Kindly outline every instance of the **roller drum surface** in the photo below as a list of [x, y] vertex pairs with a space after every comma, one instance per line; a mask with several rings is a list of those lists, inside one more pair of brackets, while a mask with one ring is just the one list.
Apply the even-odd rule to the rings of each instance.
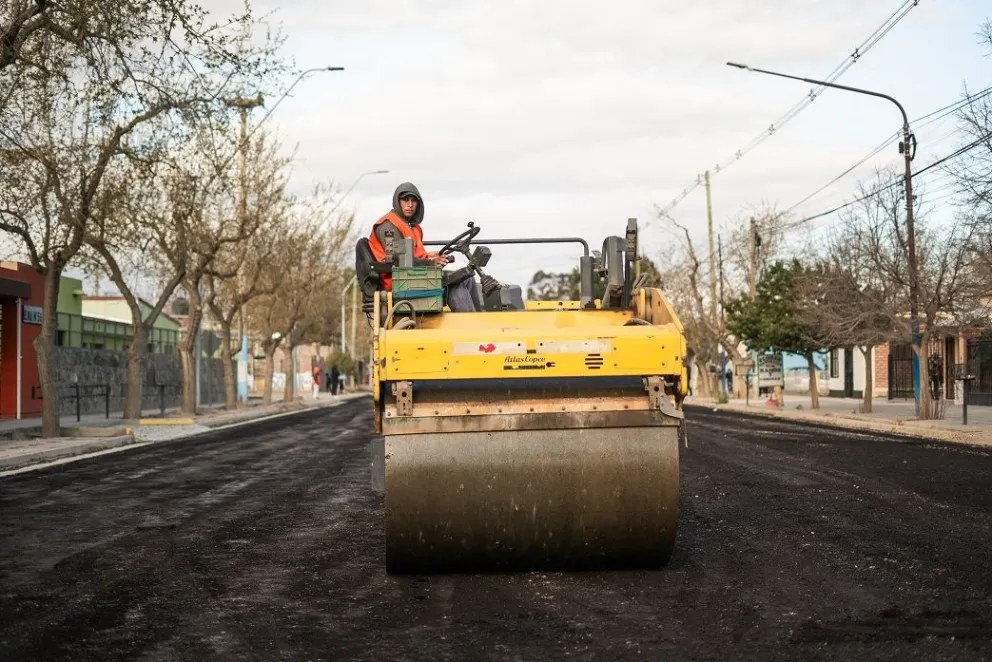
[[679, 504], [679, 454], [677, 427], [648, 426], [633, 428], [601, 428], [394, 435], [385, 437], [385, 488], [387, 567], [390, 572], [604, 568], [608, 567], [658, 567], [666, 563], [675, 544]]

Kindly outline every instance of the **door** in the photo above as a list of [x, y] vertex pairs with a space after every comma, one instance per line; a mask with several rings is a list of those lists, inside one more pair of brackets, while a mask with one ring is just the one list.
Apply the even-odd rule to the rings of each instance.
[[844, 397], [849, 398], [854, 398], [854, 353], [852, 348], [844, 348]]

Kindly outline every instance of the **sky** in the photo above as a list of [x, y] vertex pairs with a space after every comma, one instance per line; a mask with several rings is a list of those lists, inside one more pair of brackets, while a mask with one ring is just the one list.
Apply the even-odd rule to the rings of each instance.
[[[715, 225], [729, 228], [746, 207], [766, 201], [788, 209], [862, 158], [902, 126], [897, 108], [883, 100], [836, 90], [828, 90], [767, 140], [718, 175], [712, 172], [806, 95], [811, 85], [727, 67], [727, 60], [812, 78], [826, 77], [904, 4], [903, 0], [766, 0], [693, 3], [625, 0], [607, 5], [582, 0], [527, 2], [369, 0], [347, 3], [294, 0], [257, 5], [287, 35], [287, 51], [301, 68], [334, 64], [346, 70], [307, 76], [269, 118], [288, 145], [298, 148], [293, 182], [302, 194], [314, 180], [333, 180], [345, 191], [365, 172], [386, 169], [390, 173], [363, 177], [343, 204], [366, 226], [388, 210], [393, 189], [401, 181], [413, 181], [425, 196], [425, 234], [439, 240], [455, 236], [472, 220], [483, 229], [478, 238], [581, 235], [597, 248], [608, 234], [623, 234], [627, 217], [638, 217], [645, 251], [651, 256], [672, 239], [655, 220], [656, 213], [709, 167]], [[992, 11], [984, 2], [923, 0], [836, 81], [883, 92], [899, 99], [913, 120], [960, 98], [964, 89], [978, 90], [992, 84], [992, 63], [975, 34]], [[525, 284], [536, 269], [569, 269], [578, 263], [574, 247], [495, 249], [488, 271], [505, 281]], [[873, 165], [901, 164], [896, 144], [794, 211], [797, 218], [828, 210], [849, 198]], [[950, 152], [960, 138], [950, 120], [920, 129], [916, 169]], [[706, 230], [705, 192], [700, 186], [671, 211], [703, 240]], [[833, 220], [828, 217], [797, 233], [797, 239]], [[939, 195], [945, 183], [936, 176], [926, 183]]]
[[[270, 0], [254, 6], [287, 36], [285, 51], [301, 69], [332, 65], [346, 70], [308, 75], [266, 120], [296, 154], [292, 188], [304, 195], [315, 181], [334, 181], [343, 191], [355, 187], [343, 204], [365, 228], [389, 209], [393, 188], [402, 181], [413, 181], [424, 195], [428, 239], [449, 239], [475, 221], [482, 238], [581, 235], [596, 249], [609, 234], [623, 235], [628, 216], [639, 219], [644, 250], [651, 257], [673, 240], [656, 222], [656, 206], [665, 206], [704, 171], [726, 161], [808, 93], [811, 85], [727, 67], [727, 60], [812, 78], [827, 76], [904, 4], [904, 0], [712, 0], [694, 3], [651, 0], [622, 0], [608, 4], [581, 1], [375, 0], [330, 3], [314, 0]], [[851, 166], [902, 126], [899, 111], [885, 100], [829, 89], [758, 147], [712, 177], [713, 222], [726, 233], [748, 206], [766, 202], [789, 208]], [[965, 85], [973, 91], [992, 85], [992, 59], [978, 42], [977, 31], [992, 14], [992, 7], [980, 0], [923, 0], [836, 81], [888, 93], [904, 103], [911, 120], [960, 99]], [[575, 247], [494, 247], [488, 271], [505, 282], [527, 283], [536, 269], [568, 270], [579, 263]], [[825, 211], [852, 197], [858, 179], [875, 165], [902, 164], [894, 143], [874, 159], [793, 211], [797, 218]], [[952, 151], [961, 139], [950, 120], [920, 128], [916, 169]], [[707, 199], [701, 186], [674, 207], [671, 214], [705, 241]], [[793, 233], [797, 243], [815, 241], [815, 231], [836, 220], [828, 216]], [[946, 183], [937, 172], [917, 184], [941, 194]], [[203, 0], [210, 11], [231, 11], [234, 0]]]

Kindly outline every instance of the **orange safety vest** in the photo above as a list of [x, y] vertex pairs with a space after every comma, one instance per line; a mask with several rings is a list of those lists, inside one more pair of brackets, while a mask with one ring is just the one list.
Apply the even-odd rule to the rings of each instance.
[[[368, 238], [369, 246], [376, 260], [382, 262], [386, 257], [385, 249], [376, 236], [376, 228], [385, 221], [389, 221], [399, 230], [401, 237], [395, 238], [396, 242], [406, 238], [412, 238], [414, 257], [421, 259], [428, 259], [427, 252], [423, 245], [423, 232], [419, 225], [411, 227], [406, 221], [393, 211], [391, 211], [375, 222]], [[382, 289], [386, 291], [391, 290], [392, 280], [391, 276], [387, 274], [380, 274], [380, 281]]]

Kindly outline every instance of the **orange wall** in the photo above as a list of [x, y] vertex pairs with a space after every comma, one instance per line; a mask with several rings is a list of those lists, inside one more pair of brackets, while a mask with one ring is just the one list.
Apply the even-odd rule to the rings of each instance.
[[[0, 332], [0, 409], [0, 419], [15, 418], [17, 410], [16, 388], [17, 380], [17, 325], [18, 321], [16, 299], [2, 298], [0, 302], [2, 306], [2, 328]], [[36, 416], [41, 414], [42, 404], [40, 399], [31, 400], [31, 386], [40, 386], [36, 355], [33, 344], [41, 332], [41, 325], [23, 323], [21, 327], [21, 388], [22, 392], [21, 407], [22, 416]], [[5, 263], [0, 269], [0, 277], [29, 283], [31, 287], [31, 298], [23, 301], [23, 305], [42, 307], [44, 294], [44, 278], [28, 265], [17, 263]]]

